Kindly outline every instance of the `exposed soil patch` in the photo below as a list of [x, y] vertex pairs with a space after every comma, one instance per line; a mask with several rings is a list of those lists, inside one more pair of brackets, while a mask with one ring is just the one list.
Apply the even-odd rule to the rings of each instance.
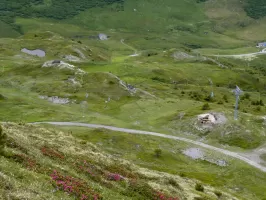
[[43, 64], [42, 67], [48, 67], [53, 68], [51, 67], [56, 67], [60, 69], [67, 69], [76, 71], [76, 74], [85, 74], [86, 72], [80, 69], [75, 66], [65, 62], [58, 60], [51, 60], [53, 61], [48, 61]]
[[178, 60], [191, 59], [195, 58], [195, 57], [186, 53], [182, 52], [176, 52], [172, 54], [173, 57]]
[[20, 50], [22, 51], [21, 52], [31, 55], [41, 57], [45, 57], [46, 56], [46, 52], [42, 50], [38, 49], [34, 50], [31, 50], [24, 48]]
[[53, 103], [56, 104], [66, 104], [70, 103], [70, 100], [67, 98], [61, 98], [57, 96], [47, 97], [49, 96], [39, 96], [40, 99], [44, 99], [48, 100], [48, 101]]
[[212, 129], [215, 125], [222, 125], [226, 123], [227, 121], [227, 119], [224, 114], [220, 113], [210, 112], [211, 113], [207, 113], [198, 115], [196, 125], [195, 125], [198, 130]]
[[183, 154], [193, 159], [194, 160], [201, 160], [209, 162], [223, 167], [228, 165], [226, 161], [221, 159], [215, 159], [211, 157], [212, 156], [206, 154], [202, 149], [198, 148], [190, 148], [185, 150], [184, 149]]

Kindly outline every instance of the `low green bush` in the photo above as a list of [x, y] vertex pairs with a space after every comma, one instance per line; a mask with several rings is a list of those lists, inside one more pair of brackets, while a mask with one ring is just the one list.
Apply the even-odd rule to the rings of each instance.
[[161, 157], [162, 153], [162, 150], [160, 149], [156, 149], [155, 148], [154, 153], [157, 158]]
[[137, 199], [154, 199], [154, 190], [145, 182], [141, 180], [137, 181], [133, 180], [131, 180], [127, 188], [123, 193], [125, 195], [131, 197], [135, 197]]
[[6, 135], [3, 131], [3, 129], [1, 125], [0, 126], [0, 155], [3, 155], [4, 154], [4, 150], [6, 143]]
[[169, 184], [175, 187], [179, 187], [179, 185], [175, 179], [172, 178], [171, 177], [168, 181]]
[[214, 193], [219, 199], [222, 195], [223, 194], [219, 191], [214, 191]]
[[204, 192], [204, 186], [202, 184], [198, 183], [195, 185], [195, 190], [202, 192]]
[[206, 103], [202, 106], [202, 110], [209, 110], [210, 108], [209, 104], [207, 103]]

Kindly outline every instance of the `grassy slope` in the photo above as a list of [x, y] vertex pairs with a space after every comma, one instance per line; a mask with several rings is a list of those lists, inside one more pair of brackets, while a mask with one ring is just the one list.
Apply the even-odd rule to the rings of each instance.
[[[95, 62], [73, 63], [89, 73], [83, 76], [75, 75], [74, 71], [41, 68], [42, 63], [46, 60], [26, 56], [26, 60], [19, 58], [18, 67], [6, 67], [1, 79], [2, 93], [9, 99], [1, 101], [2, 120], [12, 121], [16, 120], [33, 121], [51, 120], [60, 121], [81, 121], [131, 127], [166, 132], [165, 130], [174, 128], [176, 133], [183, 132], [183, 128], [177, 128], [186, 121], [176, 121], [180, 112], [186, 113], [185, 119], [189, 120], [202, 112], [201, 107], [212, 90], [207, 79], [211, 78], [214, 84], [215, 100], [210, 103], [212, 110], [223, 111], [231, 120], [234, 98], [230, 88], [237, 84], [251, 95], [250, 99], [243, 100], [241, 104], [241, 111], [250, 113], [258, 116], [264, 114], [265, 108], [251, 105], [251, 101], [256, 101], [260, 98], [265, 101], [264, 93], [259, 94], [256, 90], [264, 87], [265, 81], [264, 77], [259, 77], [261, 71], [245, 66], [234, 60], [219, 60], [233, 67], [229, 69], [222, 69], [212, 63], [203, 62], [194, 58], [190, 60], [173, 60], [172, 55], [176, 50], [163, 52], [158, 50], [158, 54], [150, 57], [143, 51], [143, 56], [135, 58], [128, 58], [121, 54], [132, 53], [131, 49], [127, 49], [120, 41], [113, 38], [106, 42], [101, 42], [86, 40], [82, 40], [82, 44], [61, 38], [52, 41], [57, 44], [56, 48], [52, 48], [52, 42], [49, 38], [53, 38], [53, 36], [39, 40], [39, 36], [35, 39], [34, 34], [29, 34], [12, 45], [12, 49], [3, 48], [3, 52], [11, 57], [2, 57], [8, 60], [14, 57], [24, 45], [29, 48], [41, 47], [47, 51], [48, 59], [56, 59], [65, 54], [73, 54], [72, 46], [81, 49], [87, 46], [92, 49], [93, 58], [97, 58], [99, 53], [109, 55], [104, 51], [111, 51], [113, 61], [100, 65]], [[244, 144], [240, 146], [251, 148], [260, 144], [259, 139], [263, 134], [259, 123], [248, 129], [245, 122], [252, 117], [242, 114], [243, 119], [240, 123], [241, 130], [250, 129], [254, 140], [247, 140], [248, 145]], [[127, 82], [156, 96], [156, 98], [141, 92], [132, 97], [117, 81], [105, 72], [111, 72]], [[44, 100], [37, 100], [39, 95], [67, 97], [77, 102], [67, 105], [54, 105]], [[67, 80], [73, 76], [81, 83], [77, 85], [72, 84]], [[85, 100], [89, 103], [86, 107], [81, 107], [81, 102]], [[5, 40], [5, 47], [15, 40]], [[85, 94], [89, 92], [89, 98], [85, 99]], [[227, 95], [228, 103], [222, 98]], [[28, 66], [29, 59], [32, 59], [32, 64]], [[109, 96], [112, 100], [106, 105]], [[99, 47], [95, 48], [96, 43]]]
[[11, 26], [1, 21], [0, 22], [0, 38], [7, 37], [18, 37], [20, 34], [14, 30], [13, 29]]
[[[255, 52], [254, 46], [257, 40], [263, 40], [264, 27], [262, 25], [265, 19], [255, 21], [247, 17], [237, 0], [228, 0], [220, 2], [210, 0], [205, 3], [197, 4], [193, 1], [140, 1], [127, 0], [125, 6], [125, 11], [115, 12], [112, 6], [91, 9], [83, 12], [71, 19], [60, 21], [45, 19], [29, 19], [17, 18], [15, 22], [21, 26], [26, 35], [16, 39], [1, 39], [0, 54], [1, 65], [0, 84], [0, 93], [8, 99], [0, 99], [0, 121], [75, 121], [97, 123], [142, 129], [174, 134], [197, 139], [205, 138], [205, 142], [218, 146], [225, 144], [253, 149], [265, 141], [263, 121], [259, 117], [265, 113], [265, 106], [252, 105], [251, 101], [266, 100], [264, 90], [266, 81], [264, 68], [265, 58], [261, 56], [248, 63], [244, 61], [224, 58], [219, 59], [228, 69], [219, 68], [215, 63], [201, 60], [199, 54], [233, 54]], [[162, 147], [167, 150], [165, 157], [156, 161], [151, 152], [160, 145], [157, 139], [149, 140], [144, 137], [139, 138], [114, 133], [115, 142], [110, 141], [110, 136], [106, 132], [75, 129], [74, 133], [77, 137], [97, 143], [101, 140], [109, 142], [110, 148], [102, 147], [109, 153], [122, 154], [123, 157], [145, 167], [176, 174], [180, 172], [190, 178], [196, 178], [221, 189], [229, 189], [236, 194], [235, 188], [239, 188], [240, 195], [249, 199], [263, 199], [265, 177], [259, 172], [233, 160], [229, 171], [206, 163], [192, 161], [179, 154], [171, 153], [170, 149], [174, 149], [175, 143], [163, 141]], [[38, 174], [26, 171], [12, 160], [3, 158], [1, 168], [12, 174], [11, 168], [17, 169], [16, 176], [12, 180], [15, 184], [11, 193], [18, 198], [20, 189], [31, 183], [31, 190], [21, 194], [29, 198], [37, 191], [44, 198], [50, 195], [51, 187], [46, 181], [49, 177], [45, 174]], [[214, 85], [215, 101], [209, 102], [211, 110], [225, 113], [229, 120], [227, 125], [203, 132], [194, 129], [195, 116], [204, 112], [201, 108], [212, 89], [207, 78], [212, 78]], [[71, 63], [89, 73], [82, 77], [76, 75], [76, 80], [80, 82], [81, 86], [70, 84], [67, 79], [75, 76], [73, 71], [40, 68], [44, 61], [54, 59], [62, 59], [63, 55], [76, 54], [72, 48], [84, 49], [88, 47], [93, 52], [83, 51], [88, 58], [80, 63]], [[232, 90], [236, 83], [251, 95], [250, 99], [241, 99], [240, 108], [240, 121], [232, 122], [234, 100]], [[154, 98], [142, 92], [137, 92], [133, 97], [112, 77], [106, 73], [111, 72], [127, 82], [158, 97]], [[67, 97], [77, 102], [65, 105], [58, 105], [39, 99], [39, 95]], [[41, 48], [47, 50], [47, 57], [42, 59], [22, 54], [19, 50], [24, 47], [31, 48]], [[97, 35], [101, 31], [111, 36], [109, 41], [90, 40], [86, 38], [70, 40], [74, 35]], [[37, 137], [42, 134], [42, 130], [36, 130], [31, 127], [20, 127], [14, 126], [14, 130], [19, 130]], [[31, 157], [51, 168], [55, 167], [50, 161], [29, 149]], [[130, 140], [147, 147], [142, 153], [121, 142]], [[115, 199], [125, 198], [116, 190], [104, 188], [103, 193]], [[179, 51], [184, 52], [196, 57], [189, 59], [173, 59], [172, 54]], [[67, 166], [67, 173], [84, 178], [66, 164], [57, 161], [57, 166]], [[131, 59], [128, 55], [133, 54], [133, 48], [143, 55]], [[16, 36], [12, 29], [4, 24], [6, 34]], [[69, 198], [63, 193], [58, 193], [54, 198]], [[40, 148], [34, 140], [30, 140], [36, 150]], [[30, 182], [20, 178], [21, 176], [32, 177]], [[85, 147], [78, 143], [74, 144], [69, 140], [71, 146]], [[185, 117], [179, 121], [179, 113], [185, 113]], [[106, 105], [107, 97], [111, 97], [111, 101]], [[180, 143], [177, 152], [185, 145]], [[93, 187], [102, 188], [96, 182]], [[122, 44], [121, 39], [132, 48]], [[43, 143], [44, 138], [40, 137], [38, 141]], [[85, 99], [85, 93], [89, 93], [89, 98]], [[10, 135], [15, 139], [11, 127]], [[28, 148], [28, 144], [22, 143], [23, 147]], [[72, 152], [70, 156], [76, 156], [76, 152]], [[89, 104], [82, 106], [84, 100]], [[225, 136], [220, 133], [232, 133]], [[252, 178], [246, 174], [255, 174]], [[58, 147], [66, 153], [66, 149]], [[117, 150], [126, 149], [122, 153]], [[41, 192], [43, 185], [46, 190]], [[234, 147], [227, 148], [242, 150]], [[195, 167], [190, 170], [189, 165]], [[6, 195], [7, 190], [1, 192]], [[51, 132], [51, 138], [55, 138]], [[90, 138], [84, 135], [88, 133]]]
[[[153, 199], [157, 191], [161, 191], [166, 195], [190, 200], [195, 196], [201, 196], [209, 200], [215, 199], [214, 188], [205, 184], [205, 193], [197, 192], [194, 188], [196, 181], [192, 179], [183, 178], [179, 176], [152, 170], [153, 166], [140, 167], [114, 155], [107, 154], [100, 148], [83, 140], [77, 139], [70, 135], [68, 129], [64, 132], [38, 127], [34, 127], [30, 125], [4, 124], [4, 132], [8, 135], [5, 157], [0, 157], [1, 163], [0, 167], [1, 171], [0, 175], [1, 183], [0, 194], [2, 198], [21, 199], [21, 198], [36, 199], [50, 198], [55, 199], [75, 199], [75, 195], [56, 189], [53, 181], [50, 176], [54, 170], [63, 175], [74, 177], [80, 181], [84, 181], [87, 184], [81, 184], [89, 188], [91, 192], [99, 194], [105, 199]], [[117, 173], [125, 178], [123, 181], [112, 181], [107, 178], [112, 173]], [[230, 195], [223, 191], [223, 195], [221, 199], [228, 199]], [[79, 191], [76, 195], [82, 195]], [[79, 189], [83, 188], [80, 184]], [[155, 159], [150, 156], [150, 159]]]
[[[255, 195], [259, 199], [264, 197], [264, 188], [258, 188], [260, 187], [264, 187], [265, 176], [260, 177], [260, 172], [254, 176], [252, 172], [249, 177], [247, 172], [248, 168], [240, 162], [235, 161], [213, 152], [209, 152], [206, 154], [212, 154], [212, 157], [218, 159], [224, 159], [229, 162], [229, 167], [220, 167], [204, 161], [194, 161], [181, 154], [182, 151], [191, 146], [181, 142], [155, 138], [147, 136], [131, 135], [98, 129], [99, 130], [89, 130], [84, 128], [68, 127], [66, 128], [62, 128], [62, 130], [71, 130], [72, 134], [76, 137], [84, 140], [89, 141], [113, 155], [119, 156], [127, 159], [142, 166], [152, 168], [161, 171], [177, 174], [181, 174], [184, 176], [191, 178], [195, 178], [213, 186], [218, 187], [224, 191], [230, 188], [234, 191], [233, 188], [240, 187], [241, 189], [240, 195], [246, 198], [255, 199]], [[159, 159], [153, 157], [153, 152], [156, 148], [160, 148], [163, 150], [162, 157]], [[247, 196], [253, 192], [254, 197], [249, 197]], [[257, 187], [253, 187], [253, 183], [257, 182]], [[262, 181], [259, 183], [256, 181]]]

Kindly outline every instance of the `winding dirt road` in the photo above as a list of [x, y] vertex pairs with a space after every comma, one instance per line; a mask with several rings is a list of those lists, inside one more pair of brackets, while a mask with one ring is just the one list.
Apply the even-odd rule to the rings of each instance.
[[240, 54], [226, 55], [215, 55], [213, 56], [220, 57], [230, 57], [237, 58], [246, 57], [260, 55], [266, 54], [266, 48], [264, 49], [260, 50], [262, 51], [252, 53]]
[[192, 144], [197, 145], [204, 148], [209, 149], [240, 160], [245, 162], [250, 165], [264, 172], [266, 172], [266, 167], [263, 166], [258, 163], [243, 156], [238, 153], [215, 147], [204, 143], [181, 137], [164, 134], [153, 132], [138, 130], [124, 128], [120, 128], [116, 127], [103, 125], [72, 122], [37, 122], [35, 123], [29, 123], [32, 124], [48, 124], [62, 126], [74, 126], [92, 128], [101, 128], [109, 130], [115, 131], [132, 134], [149, 135], [154, 136], [171, 139], [173, 140], [177, 140]]
[[139, 56], [140, 55], [136, 49], [129, 45], [124, 42], [124, 39], [121, 39], [120, 41], [121, 43], [129, 48], [134, 51], [134, 54], [128, 55], [131, 57]]

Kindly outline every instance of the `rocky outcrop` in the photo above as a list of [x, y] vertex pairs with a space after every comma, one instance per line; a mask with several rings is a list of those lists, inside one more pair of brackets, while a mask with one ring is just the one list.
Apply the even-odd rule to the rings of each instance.
[[63, 59], [70, 62], [81, 62], [82, 61], [79, 57], [71, 55], [65, 55], [64, 54]]
[[221, 113], [208, 113], [204, 114], [198, 115], [198, 121], [200, 124], [207, 125], [221, 124], [225, 124], [227, 120], [225, 116]]
[[48, 61], [43, 64], [42, 67], [51, 68], [55, 67], [56, 68], [63, 69], [67, 69], [76, 71], [77, 74], [85, 74], [86, 72], [80, 69], [75, 66], [65, 62], [58, 60], [51, 60], [53, 61]]
[[47, 97], [49, 96], [39, 96], [40, 99], [44, 99], [47, 100], [52, 103], [57, 104], [66, 104], [70, 103], [70, 100], [67, 98], [61, 98], [57, 96]]

